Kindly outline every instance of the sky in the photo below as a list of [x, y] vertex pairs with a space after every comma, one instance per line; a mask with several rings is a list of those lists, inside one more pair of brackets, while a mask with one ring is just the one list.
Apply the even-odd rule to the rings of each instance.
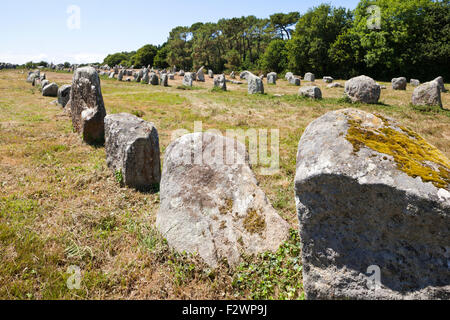
[[259, 18], [268, 18], [272, 13], [298, 11], [304, 14], [308, 9], [323, 3], [328, 3], [334, 6], [341, 6], [351, 9], [356, 7], [359, 0], [212, 0], [91, 0], [3, 0], [1, 4], [2, 17], [0, 21], [0, 62], [7, 62], [21, 64], [31, 61], [38, 62], [42, 60], [55, 63], [69, 62], [74, 63], [102, 62], [107, 54], [124, 51], [132, 51], [150, 43], [156, 45], [163, 44], [167, 39], [170, 31], [177, 26], [189, 26], [197, 22], [216, 22], [220, 19], [253, 15]]

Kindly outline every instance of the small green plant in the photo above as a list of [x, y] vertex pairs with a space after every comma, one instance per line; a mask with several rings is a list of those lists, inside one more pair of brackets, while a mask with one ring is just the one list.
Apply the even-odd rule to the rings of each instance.
[[122, 170], [116, 170], [115, 173], [115, 177], [116, 181], [120, 184], [123, 184], [124, 180]]
[[142, 118], [145, 114], [146, 113], [140, 110], [133, 110], [131, 113], [136, 116], [140, 118]]

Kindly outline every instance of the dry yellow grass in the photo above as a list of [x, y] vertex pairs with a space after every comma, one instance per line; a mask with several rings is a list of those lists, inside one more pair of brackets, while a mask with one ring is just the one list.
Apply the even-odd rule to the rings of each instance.
[[[26, 74], [18, 70], [0, 71], [0, 299], [218, 299], [255, 297], [251, 292], [236, 287], [233, 282], [237, 271], [224, 266], [214, 273], [194, 257], [174, 254], [154, 230], [153, 225], [159, 205], [159, 195], [120, 188], [113, 175], [106, 166], [104, 149], [83, 144], [80, 137], [72, 131], [70, 119], [59, 106], [51, 103], [56, 99], [43, 97], [37, 89], [25, 82]], [[203, 121], [203, 129], [254, 128], [279, 129], [281, 172], [273, 176], [258, 176], [261, 186], [278, 212], [295, 228], [297, 223], [293, 186], [298, 141], [306, 127], [311, 121], [329, 111], [352, 106], [339, 100], [344, 89], [328, 89], [322, 81], [315, 81], [321, 87], [325, 100], [313, 101], [295, 97], [298, 88], [279, 80], [277, 86], [265, 86], [267, 94], [252, 96], [246, 95], [246, 85], [228, 85], [229, 92], [211, 92], [212, 80], [197, 84], [195, 90], [178, 90], [181, 80], [178, 76], [168, 88], [102, 79], [102, 89], [108, 113], [141, 111], [144, 119], [154, 122], [159, 131], [162, 154], [169, 144], [172, 132], [181, 128], [193, 131], [195, 121]], [[447, 113], [422, 113], [412, 109], [409, 104], [412, 88], [405, 91], [394, 91], [389, 88], [382, 91], [381, 105], [357, 105], [358, 108], [392, 117], [421, 135], [450, 157], [450, 118]], [[67, 268], [72, 265], [80, 266], [83, 276], [80, 290], [68, 290], [66, 284], [68, 277]], [[48, 79], [61, 85], [71, 83], [71, 74], [46, 72]], [[443, 99], [444, 106], [450, 107], [450, 94], [444, 93]], [[301, 297], [301, 290], [294, 296]], [[284, 97], [273, 97], [281, 93]]]

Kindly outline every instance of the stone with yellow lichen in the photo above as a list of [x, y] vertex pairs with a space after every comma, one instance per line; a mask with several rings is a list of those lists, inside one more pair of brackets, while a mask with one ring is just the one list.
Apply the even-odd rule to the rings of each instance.
[[[296, 199], [303, 247], [304, 285], [307, 297], [311, 299], [450, 299], [450, 293], [450, 244], [450, 164], [448, 159], [437, 149], [411, 130], [386, 117], [354, 109], [345, 109], [328, 113], [310, 124], [302, 137], [299, 145], [295, 183]], [[367, 270], [372, 266], [378, 266], [381, 271], [381, 281], [377, 290], [369, 290]]]

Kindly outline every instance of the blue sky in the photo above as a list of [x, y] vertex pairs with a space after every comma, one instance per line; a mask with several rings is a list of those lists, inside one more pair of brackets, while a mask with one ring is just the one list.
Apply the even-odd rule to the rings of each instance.
[[[74, 63], [82, 63], [102, 61], [107, 54], [122, 51], [132, 51], [148, 43], [161, 44], [166, 41], [170, 30], [177, 26], [189, 26], [196, 22], [215, 22], [221, 18], [227, 18], [254, 15], [260, 18], [265, 18], [276, 12], [300, 11], [302, 14], [312, 7], [325, 2], [337, 6], [341, 6], [353, 9], [357, 6], [358, 0], [251, 0], [146, 0], [111, 0], [107, 1], [95, 0], [10, 0], [1, 2], [2, 16], [0, 20], [0, 62], [23, 63], [30, 61], [45, 61], [57, 63], [68, 61]], [[68, 12], [68, 8], [74, 4], [80, 9], [80, 29], [69, 29], [68, 20], [76, 27], [76, 11]]]

